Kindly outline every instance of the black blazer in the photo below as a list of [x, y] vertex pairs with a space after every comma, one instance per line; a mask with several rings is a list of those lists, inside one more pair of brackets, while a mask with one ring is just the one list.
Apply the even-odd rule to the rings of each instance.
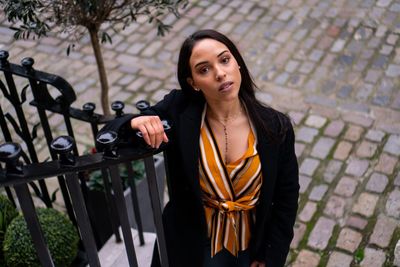
[[[163, 220], [166, 238], [169, 261], [171, 267], [203, 267], [203, 256], [207, 235], [207, 230], [199, 182], [199, 171], [198, 166], [201, 117], [204, 106], [204, 101], [199, 101], [187, 96], [180, 90], [173, 90], [160, 102], [144, 113], [148, 115], [157, 115], [172, 122], [172, 130], [169, 134], [169, 144], [166, 149], [170, 189], [170, 199], [163, 212]], [[276, 144], [270, 142], [256, 130], [258, 141], [257, 149], [261, 160], [263, 181], [259, 202], [256, 207], [256, 222], [252, 229], [251, 239], [249, 248], [251, 261], [256, 260], [266, 261], [266, 267], [280, 267], [284, 265], [293, 235], [293, 227], [298, 206], [298, 194], [299, 190], [298, 177], [298, 165], [294, 150], [294, 132], [289, 121], [289, 128], [282, 143]], [[278, 133], [283, 115], [276, 111], [265, 108], [262, 113], [270, 130]], [[153, 267], [160, 266], [156, 248], [152, 263]]]

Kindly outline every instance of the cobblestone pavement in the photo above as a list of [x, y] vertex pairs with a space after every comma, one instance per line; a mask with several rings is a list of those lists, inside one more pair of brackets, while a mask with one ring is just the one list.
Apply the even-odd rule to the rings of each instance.
[[[133, 105], [137, 100], [147, 99], [154, 103], [172, 88], [177, 87], [175, 71], [179, 46], [187, 35], [200, 28], [213, 28], [227, 34], [238, 44], [259, 87], [259, 97], [266, 103], [290, 114], [295, 124], [297, 138], [296, 151], [299, 160], [301, 191], [300, 206], [288, 266], [299, 267], [327, 266], [331, 267], [362, 266], [378, 267], [400, 265], [400, 163], [400, 0], [320, 0], [232, 0], [192, 1], [179, 21], [170, 15], [165, 20], [173, 25], [172, 31], [164, 38], [156, 37], [156, 31], [142, 21], [113, 36], [113, 43], [103, 47], [111, 90], [111, 100], [125, 100], [128, 112], [135, 112]], [[84, 102], [97, 100], [98, 92], [97, 72], [88, 37], [83, 38], [69, 57], [64, 53], [68, 43], [57, 37], [50, 37], [37, 41], [14, 41], [4, 19], [0, 17], [0, 48], [10, 51], [10, 61], [18, 62], [25, 56], [34, 56], [36, 68], [63, 76], [72, 84], [79, 96], [75, 106], [80, 107]], [[80, 127], [78, 141], [90, 143], [85, 137], [86, 128]], [[52, 125], [57, 128], [60, 118], [53, 118]], [[38, 119], [32, 114], [32, 124]]]

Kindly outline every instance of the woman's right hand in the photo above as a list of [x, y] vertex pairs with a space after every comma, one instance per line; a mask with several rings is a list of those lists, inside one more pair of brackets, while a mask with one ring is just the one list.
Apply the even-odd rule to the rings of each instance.
[[153, 148], [158, 148], [162, 142], [168, 142], [168, 138], [164, 131], [163, 124], [158, 116], [142, 116], [131, 119], [131, 128], [135, 130], [139, 130], [142, 134], [145, 142]]

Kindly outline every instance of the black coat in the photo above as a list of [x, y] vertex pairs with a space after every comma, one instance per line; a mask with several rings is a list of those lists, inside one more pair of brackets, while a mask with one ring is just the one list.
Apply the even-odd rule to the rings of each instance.
[[[163, 212], [163, 219], [170, 267], [202, 267], [204, 248], [207, 236], [207, 230], [199, 182], [199, 171], [198, 166], [201, 117], [204, 106], [204, 101], [195, 101], [188, 97], [180, 90], [174, 90], [160, 102], [144, 113], [159, 116], [172, 122], [172, 131], [169, 135], [169, 144], [167, 148], [167, 161], [170, 180], [170, 199]], [[258, 144], [257, 148], [262, 166], [263, 182], [259, 202], [256, 207], [256, 222], [252, 230], [249, 250], [251, 259], [265, 261], [267, 267], [280, 267], [284, 265], [293, 235], [293, 227], [297, 211], [299, 186], [298, 181], [298, 165], [294, 150], [294, 133], [290, 122], [286, 119], [289, 126], [283, 142], [277, 143], [270, 142], [257, 131]], [[278, 133], [283, 115], [269, 108], [265, 108], [262, 113], [270, 130]], [[160, 266], [156, 249], [152, 267]]]

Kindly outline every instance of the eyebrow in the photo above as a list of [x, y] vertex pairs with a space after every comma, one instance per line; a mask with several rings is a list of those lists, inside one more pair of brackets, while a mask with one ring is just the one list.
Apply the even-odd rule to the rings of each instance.
[[[203, 64], [208, 63], [208, 61], [203, 61], [198, 63], [194, 66], [196, 69], [197, 66]], [[219, 57], [225, 53], [230, 51], [227, 50], [225, 50], [223, 51], [216, 56]]]

